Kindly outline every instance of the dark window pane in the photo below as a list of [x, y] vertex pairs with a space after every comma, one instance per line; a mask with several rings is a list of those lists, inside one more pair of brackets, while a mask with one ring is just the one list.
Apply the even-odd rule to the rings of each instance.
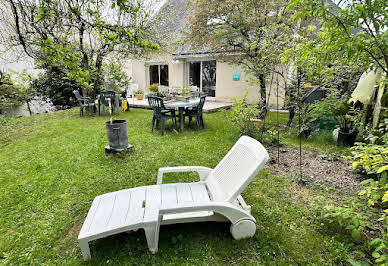
[[158, 65], [151, 65], [149, 69], [150, 75], [150, 85], [154, 84], [155, 83], [159, 83], [159, 82]]
[[169, 86], [169, 78], [168, 69], [168, 65], [161, 65], [160, 68], [160, 85], [167, 86]]
[[213, 97], [215, 96], [216, 80], [216, 61], [203, 61], [202, 64], [202, 91], [207, 95]]
[[199, 62], [190, 62], [189, 65], [189, 85], [192, 86], [197, 86], [199, 89], [200, 85], [200, 67], [201, 63]]

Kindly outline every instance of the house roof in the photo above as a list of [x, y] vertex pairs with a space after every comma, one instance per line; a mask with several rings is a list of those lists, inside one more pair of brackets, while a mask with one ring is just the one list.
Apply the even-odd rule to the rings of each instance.
[[162, 39], [161, 42], [169, 46], [173, 45], [173, 44], [182, 39], [182, 31], [185, 26], [189, 23], [189, 18], [193, 13], [188, 6], [188, 0], [167, 0], [165, 4], [161, 7], [159, 11], [156, 15], [154, 19], [155, 25], [155, 30]]
[[[184, 27], [188, 25], [190, 17], [195, 12], [190, 8], [189, 1], [191, 0], [166, 0], [166, 3], [161, 8], [156, 17], [158, 22], [156, 26], [157, 31], [165, 38], [165, 41], [173, 50], [172, 54], [175, 59], [186, 58], [193, 58], [213, 56], [216, 56], [220, 53], [209, 52], [208, 47], [203, 47], [199, 50], [193, 48], [189, 42], [182, 43], [178, 42], [182, 40]], [[331, 9], [337, 14], [341, 8], [336, 3], [330, 0], [326, 0]], [[351, 33], [355, 34], [359, 32], [360, 28], [351, 29]], [[320, 29], [319, 25], [315, 25], [317, 26], [316, 32]]]

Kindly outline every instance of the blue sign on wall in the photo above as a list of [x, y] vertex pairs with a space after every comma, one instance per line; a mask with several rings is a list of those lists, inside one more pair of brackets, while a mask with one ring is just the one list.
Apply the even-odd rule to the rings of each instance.
[[240, 81], [241, 74], [239, 73], [233, 73], [232, 76], [233, 81]]

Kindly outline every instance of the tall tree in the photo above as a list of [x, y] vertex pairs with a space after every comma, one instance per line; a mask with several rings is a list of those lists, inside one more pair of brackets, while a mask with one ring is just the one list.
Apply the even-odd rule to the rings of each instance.
[[212, 1], [200, 0], [195, 0], [193, 6], [194, 14], [191, 19], [187, 34], [187, 38], [195, 49], [219, 54], [227, 61], [238, 64], [243, 65], [250, 74], [256, 79], [260, 86], [261, 105], [266, 107], [266, 100], [265, 77], [272, 72], [275, 71], [275, 67], [281, 63], [281, 54], [289, 46], [292, 30], [291, 15], [284, 12], [288, 2], [287, 0], [274, 1], [260, 0], [216, 0]]
[[313, 62], [315, 66], [314, 70], [318, 72], [327, 70], [327, 66], [346, 64], [351, 65], [358, 64], [362, 64], [365, 69], [371, 67], [375, 68], [378, 67], [388, 74], [388, 33], [387, 29], [388, 21], [388, 12], [386, 0], [344, 0], [338, 1], [338, 6], [331, 1], [315, 0], [292, 0], [288, 8], [290, 10], [297, 10], [295, 17], [297, 22], [315, 21], [318, 26], [316, 33], [316, 38], [303, 42], [296, 48], [297, 54], [295, 60], [298, 65], [310, 66], [309, 62]]
[[[287, 10], [296, 10], [294, 18], [296, 23], [311, 23], [316, 26], [309, 30], [315, 38], [307, 38], [300, 33], [293, 40], [294, 44], [285, 54], [284, 60], [292, 63], [304, 72], [310, 76], [320, 76], [327, 80], [337, 78], [339, 73], [344, 73], [348, 83], [353, 79], [359, 79], [359, 72], [365, 71], [369, 68], [375, 69], [379, 68], [388, 75], [388, 12], [386, 0], [340, 0], [335, 3], [329, 0], [292, 0]], [[371, 106], [365, 106], [365, 114], [371, 113]], [[364, 125], [366, 125], [368, 115], [364, 115]]]
[[117, 52], [123, 57], [146, 50], [157, 50], [158, 46], [147, 40], [147, 22], [148, 14], [139, 0], [113, 0], [109, 1], [99, 0], [88, 1], [84, 0], [6, 0], [1, 4], [8, 6], [12, 13], [12, 20], [8, 29], [10, 45], [22, 47], [24, 53], [33, 58], [40, 68], [58, 67], [65, 72], [68, 78], [75, 81], [89, 93], [93, 95], [98, 91], [101, 81], [103, 62], [108, 55]]

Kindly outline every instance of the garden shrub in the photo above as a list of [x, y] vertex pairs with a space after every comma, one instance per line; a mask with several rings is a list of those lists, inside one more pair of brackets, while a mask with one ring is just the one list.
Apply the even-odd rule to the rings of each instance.
[[350, 149], [352, 156], [346, 156], [345, 158], [351, 162], [352, 167], [355, 171], [374, 177], [360, 182], [366, 187], [358, 193], [360, 197], [366, 198], [369, 207], [373, 207], [382, 214], [378, 221], [381, 222], [383, 227], [381, 237], [374, 238], [370, 241], [369, 246], [373, 259], [374, 257], [376, 265], [388, 265], [388, 236], [387, 232], [388, 224], [388, 185], [387, 181], [388, 175], [388, 139], [386, 135], [387, 131], [387, 124], [381, 126], [378, 130], [371, 130], [369, 136], [364, 139], [369, 143], [358, 143]]
[[147, 86], [147, 90], [149, 90], [149, 91], [157, 93], [159, 90], [159, 85], [160, 84], [156, 83], [154, 84], [153, 84], [148, 87]]
[[337, 90], [335, 89], [330, 89], [330, 93], [326, 99], [309, 104], [304, 104], [302, 108], [301, 116], [302, 124], [302, 133], [307, 131], [311, 133], [312, 130], [322, 129], [327, 130], [332, 130], [339, 124], [344, 124], [348, 121], [353, 121], [353, 114], [349, 112], [351, 108], [347, 103], [347, 98], [341, 98]]
[[362, 210], [365, 205], [361, 200], [355, 197], [345, 200], [340, 206], [327, 205], [325, 199], [321, 199], [316, 202], [312, 204], [315, 209], [322, 222], [322, 225], [327, 225], [334, 232], [342, 231], [346, 233], [346, 234], [350, 234], [353, 240], [359, 242], [363, 233], [365, 228], [368, 224], [365, 214], [363, 214]]
[[28, 103], [35, 95], [35, 91], [33, 89], [30, 85], [31, 76], [25, 71], [18, 73], [11, 73], [16, 74], [16, 78], [11, 78], [11, 75], [0, 71], [0, 111], [9, 107], [20, 105], [24, 103]]
[[[263, 135], [262, 139], [263, 143], [270, 145], [277, 145], [278, 143], [278, 132], [276, 128], [270, 127], [272, 128], [270, 128], [263, 132]], [[280, 138], [279, 141], [279, 145], [281, 146], [284, 144]]]
[[376, 145], [360, 143], [357, 143], [354, 147], [350, 148], [352, 156], [346, 156], [345, 158], [349, 160], [352, 164], [352, 168], [356, 171], [362, 173], [376, 176], [388, 171], [388, 144], [382, 145]]
[[239, 131], [240, 135], [245, 135], [250, 136], [256, 138], [259, 131], [255, 124], [250, 119], [257, 118], [260, 113], [260, 111], [257, 106], [258, 105], [253, 105], [248, 103], [247, 98], [248, 93], [246, 90], [242, 98], [238, 98], [234, 100], [231, 111], [229, 113], [229, 118], [232, 123], [237, 126]]
[[380, 206], [384, 205], [384, 203], [388, 201], [388, 191], [387, 176], [387, 172], [384, 172], [382, 177], [377, 180], [371, 179], [364, 180], [364, 181], [360, 183], [363, 185], [369, 185], [358, 194], [361, 196], [365, 196], [368, 200], [368, 204], [369, 206], [373, 206], [377, 205]]
[[332, 118], [340, 112], [347, 112], [347, 108], [344, 104], [344, 100], [339, 99], [334, 97], [330, 97], [326, 99], [325, 100], [314, 103], [310, 105], [309, 117], [312, 119], [317, 120], [324, 118]]
[[388, 249], [388, 243], [387, 236], [386, 234], [385, 239], [377, 238], [373, 239], [369, 244], [369, 247], [371, 251], [372, 257], [375, 258], [375, 261], [377, 265], [387, 265], [388, 261], [388, 257], [387, 253]]
[[57, 67], [52, 67], [47, 70], [43, 73], [39, 74], [37, 78], [32, 81], [32, 86], [38, 95], [46, 99], [49, 98], [56, 107], [63, 108], [69, 106], [74, 106], [77, 104], [74, 97], [73, 90], [82, 90], [76, 82], [68, 79], [66, 74]]
[[[354, 197], [348, 199], [338, 206], [329, 205], [326, 203], [326, 199], [321, 196], [315, 198], [311, 205], [315, 211], [318, 218], [317, 221], [317, 225], [331, 231], [333, 233], [338, 234], [342, 234], [351, 236], [351, 240], [357, 244], [368, 244], [370, 259], [374, 259], [376, 265], [387, 265], [388, 259], [387, 253], [388, 249], [387, 219], [381, 218], [373, 222], [374, 217], [378, 217], [362, 199]], [[367, 227], [380, 230], [381, 234], [379, 238], [375, 235], [368, 235]], [[352, 265], [370, 265], [363, 262], [349, 258], [347, 261]], [[381, 227], [375, 227], [378, 222], [380, 222]], [[360, 257], [365, 257], [365, 253]], [[372, 221], [374, 225], [371, 226]]]
[[124, 92], [128, 86], [131, 79], [122, 68], [122, 65], [119, 64], [112, 61], [108, 63], [104, 63], [103, 68], [103, 70], [104, 86], [106, 90], [113, 91], [120, 93]]
[[379, 125], [379, 127], [370, 129], [370, 128], [365, 131], [366, 133], [363, 137], [365, 142], [369, 144], [373, 144], [380, 145], [388, 144], [388, 118], [385, 118]]

